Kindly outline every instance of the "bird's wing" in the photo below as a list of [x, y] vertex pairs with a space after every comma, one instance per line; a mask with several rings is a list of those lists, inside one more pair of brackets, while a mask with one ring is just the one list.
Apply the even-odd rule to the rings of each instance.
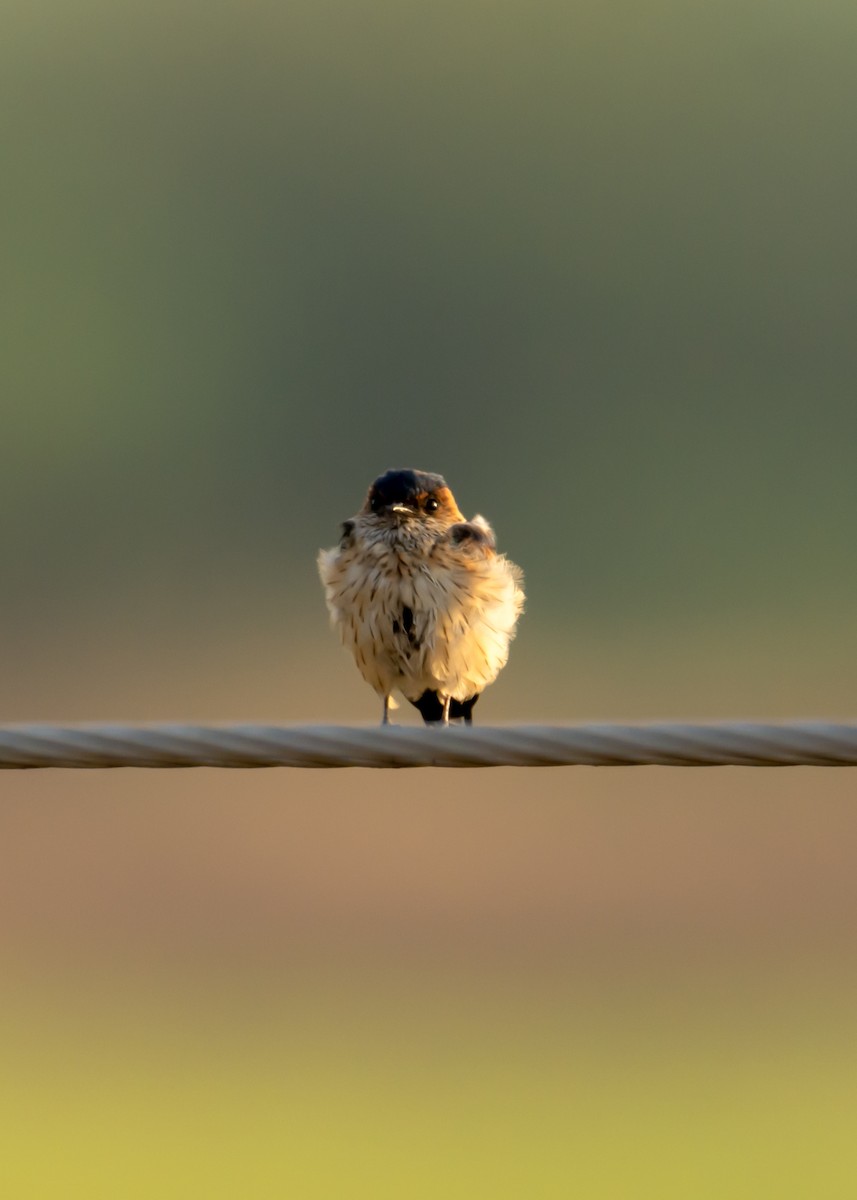
[[452, 551], [458, 550], [467, 555], [485, 556], [496, 552], [496, 542], [492, 528], [484, 518], [478, 515], [470, 521], [455, 523], [446, 530], [440, 540]]

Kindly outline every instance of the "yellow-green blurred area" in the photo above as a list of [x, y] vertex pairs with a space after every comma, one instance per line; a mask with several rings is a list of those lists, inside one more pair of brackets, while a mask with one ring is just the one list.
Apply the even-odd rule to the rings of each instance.
[[[313, 560], [384, 468], [407, 465], [444, 473], [466, 514], [484, 513], [527, 578], [528, 606], [508, 667], [475, 712], [481, 722], [853, 717], [857, 626], [855, 405], [857, 8], [840, 0], [435, 1], [0, 2], [0, 409], [0, 720], [377, 721], [378, 705], [328, 631]], [[857, 808], [850, 770], [6, 772], [0, 784], [0, 1192], [11, 1197], [336, 1197], [848, 1198], [857, 1194]]]

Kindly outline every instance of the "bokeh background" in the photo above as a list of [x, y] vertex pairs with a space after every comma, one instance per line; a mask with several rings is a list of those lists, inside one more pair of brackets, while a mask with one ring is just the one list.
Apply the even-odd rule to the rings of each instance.
[[[857, 8], [843, 0], [579, 0], [292, 0], [46, 1], [0, 5], [2, 536], [0, 720], [375, 721], [377, 704], [328, 631], [313, 560], [382, 469], [408, 465], [445, 473], [466, 513], [484, 512], [527, 575], [529, 606], [508, 668], [477, 710], [482, 721], [854, 717], [855, 634], [857, 143]], [[850, 771], [554, 770], [549, 772], [10, 772], [0, 785], [0, 1187], [17, 1197], [355, 1196], [853, 1197], [856, 1187], [857, 817]]]

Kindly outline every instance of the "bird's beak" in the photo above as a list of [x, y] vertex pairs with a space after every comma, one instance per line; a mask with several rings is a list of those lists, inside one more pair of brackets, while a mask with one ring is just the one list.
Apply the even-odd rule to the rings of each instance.
[[399, 513], [405, 515], [413, 515], [414, 509], [407, 505], [401, 504], [394, 504], [389, 506], [390, 510], [395, 513]]

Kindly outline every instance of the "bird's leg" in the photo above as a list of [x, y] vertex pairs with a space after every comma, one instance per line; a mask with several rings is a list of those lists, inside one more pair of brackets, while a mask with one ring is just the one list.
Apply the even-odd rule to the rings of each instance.
[[390, 694], [388, 693], [384, 695], [383, 704], [382, 726], [390, 724], [389, 716], [390, 702]]
[[449, 715], [451, 700], [450, 695], [445, 695], [443, 703], [443, 707], [442, 724], [446, 726], [449, 724]]

